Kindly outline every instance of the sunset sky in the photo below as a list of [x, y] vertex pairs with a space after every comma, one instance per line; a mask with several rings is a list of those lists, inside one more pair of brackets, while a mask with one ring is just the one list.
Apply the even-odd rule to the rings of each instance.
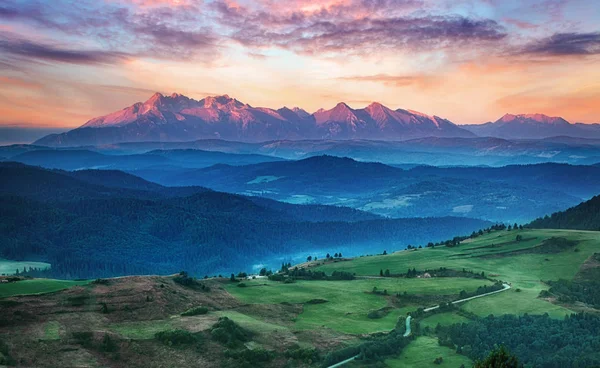
[[376, 100], [392, 108], [407, 108], [447, 118], [458, 124], [481, 123], [499, 118], [504, 113], [540, 113], [563, 117], [572, 122], [600, 123], [600, 0], [331, 0], [327, 1], [295, 0], [44, 0], [36, 1], [2, 0], [0, 4], [0, 126], [78, 127], [90, 119], [147, 99], [156, 91], [167, 93], [178, 92], [200, 100], [207, 95], [227, 94], [252, 105], [269, 107], [298, 106], [312, 112], [322, 107], [331, 108], [341, 100], [358, 109]]

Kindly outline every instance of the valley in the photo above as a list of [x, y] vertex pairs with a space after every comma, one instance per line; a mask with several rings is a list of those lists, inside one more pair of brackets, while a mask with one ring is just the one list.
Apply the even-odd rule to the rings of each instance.
[[600, 362], [600, 0], [294, 0], [0, 0], [0, 368], [599, 368]]
[[[456, 246], [435, 246], [353, 258], [329, 258], [317, 253], [318, 260], [283, 269], [281, 280], [266, 276], [212, 278], [183, 282], [187, 276], [141, 276], [99, 280], [70, 285], [67, 290], [40, 295], [11, 296], [10, 288], [21, 283], [23, 294], [40, 292], [37, 287], [28, 292], [24, 284], [35, 280], [0, 285], [0, 302], [6, 312], [0, 324], [0, 338], [9, 349], [12, 358], [43, 366], [59, 365], [76, 355], [89, 366], [159, 366], [168, 359], [175, 359], [182, 364], [201, 361], [206, 366], [239, 366], [246, 359], [259, 359], [261, 366], [324, 366], [344, 351], [353, 352], [352, 347], [367, 343], [381, 334], [398, 329], [403, 332], [406, 314], [412, 314], [412, 333], [399, 353], [386, 356], [385, 366], [425, 366], [441, 355], [446, 363], [470, 364], [472, 359], [437, 343], [439, 326], [452, 326], [492, 315], [547, 315], [558, 320], [573, 312], [597, 313], [594, 306], [561, 302], [543, 293], [551, 280], [572, 280], [577, 278], [587, 260], [600, 250], [600, 237], [593, 231], [520, 229], [509, 231], [503, 229], [466, 239]], [[226, 317], [246, 331], [250, 338], [234, 350], [221, 350], [209, 331], [222, 317]], [[157, 336], [163, 331], [186, 331], [198, 337], [200, 342], [175, 348], [162, 346]], [[496, 279], [511, 284], [511, 289], [471, 300], [449, 307], [444, 304], [493, 285]], [[246, 348], [253, 352], [268, 351], [267, 357], [230, 355], [227, 351], [239, 351]], [[321, 280], [316, 278], [321, 270], [326, 275], [347, 273], [349, 280]], [[204, 314], [187, 317], [182, 315], [188, 308], [205, 306]], [[423, 309], [440, 303], [440, 309], [424, 313]], [[291, 350], [311, 358], [307, 360], [290, 355]], [[364, 364], [357, 360], [347, 365], [359, 367]], [[25, 334], [11, 334], [16, 329], [28, 332]], [[34, 338], [38, 347], [30, 351]], [[60, 346], [69, 346], [68, 350], [56, 350]], [[149, 349], [154, 353], [139, 355]]]

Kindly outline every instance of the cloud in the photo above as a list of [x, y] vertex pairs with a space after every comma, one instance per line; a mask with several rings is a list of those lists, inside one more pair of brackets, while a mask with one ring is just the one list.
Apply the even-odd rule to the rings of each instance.
[[0, 82], [4, 87], [8, 86], [11, 88], [35, 89], [38, 89], [42, 87], [41, 83], [34, 81], [27, 80], [22, 78], [9, 76], [4, 76], [0, 75]]
[[379, 74], [374, 75], [354, 76], [341, 77], [337, 79], [343, 80], [363, 82], [372, 82], [381, 83], [398, 87], [412, 86], [416, 85], [422, 87], [430, 86], [434, 83], [436, 78], [432, 76], [422, 75], [399, 75]]
[[525, 21], [517, 19], [509, 18], [507, 18], [503, 20], [505, 23], [510, 24], [517, 27], [517, 28], [525, 30], [538, 28], [538, 25]]
[[600, 32], [595, 32], [591, 33], [557, 33], [549, 37], [530, 43], [521, 51], [526, 54], [534, 54], [546, 56], [593, 55], [600, 54]]
[[77, 64], [112, 64], [126, 59], [126, 55], [121, 53], [96, 50], [83, 50], [67, 49], [59, 46], [44, 44], [22, 39], [16, 39], [4, 36], [0, 33], [0, 51], [9, 55], [30, 59], [68, 63]]
[[254, 11], [240, 6], [232, 7], [225, 2], [216, 0], [211, 6], [219, 15], [219, 22], [229, 29], [231, 38], [248, 47], [279, 47], [303, 54], [337, 53], [346, 54], [364, 54], [389, 50], [435, 50], [452, 46], [457, 47], [499, 41], [507, 37], [504, 28], [494, 20], [486, 19], [472, 19], [460, 16], [409, 16], [373, 15], [372, 12], [358, 18], [348, 16], [344, 12], [325, 10], [310, 14], [294, 12], [285, 14], [273, 14], [260, 11]]
[[7, 4], [0, 9], [0, 18], [56, 32], [51, 34], [53, 39], [72, 38], [80, 38], [87, 44], [94, 44], [106, 54], [127, 54], [132, 56], [171, 60], [191, 59], [212, 60], [219, 55], [219, 38], [204, 21], [203, 16], [196, 3], [181, 0], [163, 1], [136, 1], [126, 5], [114, 2], [101, 2], [86, 0], [75, 2], [67, 0], [58, 0], [51, 2], [40, 2], [20, 3], [7, 0]]

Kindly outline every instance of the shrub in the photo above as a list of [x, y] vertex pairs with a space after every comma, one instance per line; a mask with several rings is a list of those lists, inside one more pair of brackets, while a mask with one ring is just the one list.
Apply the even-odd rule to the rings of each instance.
[[116, 352], [119, 348], [118, 344], [117, 343], [110, 335], [106, 334], [105, 334], [103, 338], [102, 342], [100, 346], [100, 350], [104, 352]]
[[198, 306], [200, 307], [195, 307], [188, 310], [180, 314], [183, 316], [190, 316], [203, 315], [208, 313], [208, 308], [203, 306]]
[[253, 364], [268, 362], [272, 360], [275, 356], [274, 352], [261, 349], [247, 349], [237, 352], [227, 351], [226, 355], [230, 357], [239, 361], [243, 366]]
[[233, 321], [226, 317], [221, 317], [215, 325], [211, 329], [211, 335], [214, 340], [224, 344], [228, 346], [234, 347], [240, 345], [240, 344], [249, 340], [249, 333], [243, 329]]
[[76, 341], [77, 343], [85, 347], [90, 347], [92, 346], [93, 338], [93, 332], [89, 331], [81, 331], [77, 332], [72, 332], [72, 336]]
[[236, 286], [239, 287], [247, 287], [247, 285], [245, 283], [241, 282]]
[[9, 353], [9, 349], [8, 345], [1, 340], [0, 341], [0, 365], [6, 365], [10, 366], [11, 365], [16, 365], [16, 361], [11, 357]]
[[443, 357], [437, 357], [433, 362], [433, 363], [438, 365], [442, 364], [443, 361]]
[[285, 353], [285, 357], [301, 361], [305, 363], [310, 364], [317, 362], [321, 359], [317, 350], [313, 348], [297, 348], [295, 349], [287, 350]]

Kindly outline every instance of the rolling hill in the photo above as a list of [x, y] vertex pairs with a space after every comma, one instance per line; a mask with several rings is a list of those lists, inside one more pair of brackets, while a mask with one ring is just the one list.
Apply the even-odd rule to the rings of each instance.
[[[175, 175], [146, 171], [134, 172], [138, 175], [165, 185], [198, 185], [217, 190], [249, 195], [257, 195], [291, 203], [303, 203], [341, 205], [390, 217], [441, 216], [464, 216], [480, 218], [492, 221], [527, 222], [542, 215], [570, 207], [600, 191], [600, 171], [597, 167], [558, 165], [511, 166], [503, 168], [474, 167], [470, 168], [441, 168], [421, 166], [406, 170], [377, 163], [359, 162], [351, 159], [328, 156], [316, 156], [301, 160], [241, 166], [217, 165], [203, 169], [183, 171]], [[575, 182], [566, 179], [575, 176], [587, 179]]]
[[128, 154], [122, 155], [106, 154], [86, 149], [76, 149], [62, 150], [46, 149], [42, 150], [36, 149], [11, 156], [10, 160], [30, 165], [67, 170], [96, 169], [137, 170], [147, 168], [156, 168], [160, 169], [171, 168], [201, 168], [211, 166], [219, 163], [231, 165], [244, 165], [265, 162], [282, 161], [280, 158], [256, 154], [238, 154], [198, 150], [155, 150], [141, 154]]
[[185, 268], [198, 276], [235, 269], [250, 270], [253, 264], [277, 265], [282, 259], [303, 259], [307, 252], [322, 249], [333, 249], [349, 254], [363, 252], [374, 247], [401, 248], [430, 239], [444, 239], [458, 233], [468, 233], [486, 226], [488, 222], [466, 218], [446, 217], [440, 218], [384, 219], [352, 209], [284, 204], [258, 198], [251, 198], [197, 188], [172, 189], [144, 183], [111, 171], [85, 172], [78, 178], [79, 174], [47, 170], [19, 164], [0, 164], [0, 226], [3, 236], [0, 243], [0, 257], [15, 260], [43, 261], [51, 263], [54, 277], [73, 278], [110, 276], [129, 274], [172, 273]]

